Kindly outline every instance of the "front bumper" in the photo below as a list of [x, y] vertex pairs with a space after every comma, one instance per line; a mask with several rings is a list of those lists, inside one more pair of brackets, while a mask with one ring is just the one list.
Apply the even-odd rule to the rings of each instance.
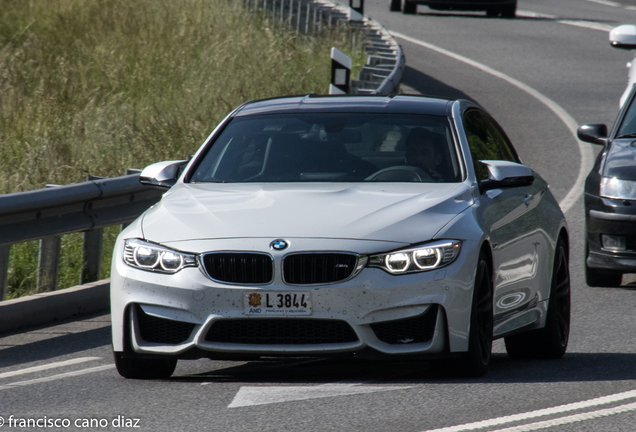
[[[239, 358], [251, 355], [284, 356], [321, 356], [354, 353], [371, 350], [387, 355], [438, 355], [446, 353], [467, 351], [470, 314], [477, 247], [467, 240], [456, 260], [448, 266], [434, 271], [395, 276], [376, 268], [365, 268], [354, 278], [343, 282], [319, 286], [288, 286], [277, 276], [271, 284], [263, 286], [228, 285], [211, 280], [197, 268], [186, 268], [173, 275], [159, 274], [136, 269], [125, 264], [121, 258], [121, 246], [118, 241], [111, 277], [111, 306], [114, 350], [139, 354], [170, 355], [179, 358], [191, 358], [194, 352], [213, 358]], [[273, 291], [310, 292], [313, 312], [308, 316], [256, 317], [246, 314], [245, 297], [251, 293], [264, 293]], [[276, 269], [280, 269], [283, 253], [273, 253]], [[214, 251], [212, 244], [199, 246]], [[240, 240], [241, 248], [245, 249], [245, 240]], [[230, 243], [224, 249], [234, 249]]]
[[[602, 198], [586, 193], [585, 199], [588, 254], [586, 262], [589, 267], [606, 271], [629, 273], [636, 272], [636, 202], [631, 201]], [[626, 242], [626, 250], [619, 252], [603, 248], [602, 235], [607, 235], [624, 237]]]

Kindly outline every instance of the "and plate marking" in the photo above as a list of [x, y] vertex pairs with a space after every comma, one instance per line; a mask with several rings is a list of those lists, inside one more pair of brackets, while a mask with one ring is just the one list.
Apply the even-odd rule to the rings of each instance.
[[311, 293], [307, 291], [259, 291], [257, 292], [249, 292], [245, 294], [244, 301], [244, 311], [246, 315], [255, 316], [308, 316], [312, 314]]

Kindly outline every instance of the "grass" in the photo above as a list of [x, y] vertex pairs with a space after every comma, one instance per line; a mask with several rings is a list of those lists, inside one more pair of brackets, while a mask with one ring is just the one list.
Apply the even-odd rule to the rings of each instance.
[[[334, 46], [351, 55], [358, 69], [367, 59], [360, 46], [351, 47], [351, 38], [345, 30], [326, 30], [314, 37], [299, 36], [268, 19], [267, 15], [245, 12], [241, 2], [222, 0], [0, 0], [0, 193], [10, 193], [40, 188], [47, 184], [66, 184], [84, 181], [87, 175], [110, 177], [122, 175], [127, 168], [140, 168], [158, 161], [185, 157], [195, 151], [217, 123], [234, 108], [245, 101], [282, 95], [327, 92], [330, 78], [330, 48]], [[37, 242], [13, 245], [10, 260], [8, 299], [34, 292], [37, 269]], [[81, 234], [63, 237], [59, 287], [74, 286], [80, 278]], [[107, 230], [102, 275], [108, 275], [112, 246], [117, 227]]]

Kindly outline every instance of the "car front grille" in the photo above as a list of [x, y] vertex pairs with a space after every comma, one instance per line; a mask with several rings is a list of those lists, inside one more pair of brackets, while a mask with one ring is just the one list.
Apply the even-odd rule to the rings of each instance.
[[357, 259], [356, 255], [344, 253], [310, 253], [308, 254], [295, 254], [285, 257], [283, 264], [283, 271], [284, 281], [289, 284], [298, 285], [303, 285], [332, 283], [348, 279], [356, 269]]
[[141, 337], [145, 342], [168, 344], [179, 344], [185, 342], [190, 336], [195, 326], [195, 324], [170, 320], [149, 315], [145, 313], [139, 305], [136, 305], [136, 314]]
[[211, 327], [206, 336], [206, 341], [221, 343], [251, 344], [264, 345], [301, 345], [349, 343], [358, 341], [357, 335], [346, 321], [334, 320], [298, 319], [286, 319], [233, 319], [216, 321]]
[[265, 284], [270, 283], [273, 279], [273, 261], [270, 255], [255, 253], [231, 253], [221, 252], [219, 253], [211, 253], [203, 255], [203, 264], [209, 276], [213, 279], [221, 282], [241, 284]]
[[399, 320], [371, 324], [371, 327], [379, 340], [389, 344], [401, 344], [423, 342], [427, 342], [431, 340], [434, 334], [437, 315], [438, 305], [433, 305], [424, 313], [415, 317]]

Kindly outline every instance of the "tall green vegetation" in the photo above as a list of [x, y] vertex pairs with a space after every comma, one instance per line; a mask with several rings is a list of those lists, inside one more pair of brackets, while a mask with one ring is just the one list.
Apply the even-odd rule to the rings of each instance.
[[[0, 0], [0, 194], [41, 188], [46, 184], [66, 184], [84, 181], [87, 175], [110, 177], [122, 175], [127, 168], [140, 168], [157, 161], [184, 157], [194, 152], [216, 124], [235, 107], [247, 100], [290, 94], [325, 93], [328, 88], [330, 69], [329, 49], [334, 45], [351, 55], [350, 39], [344, 31], [325, 31], [321, 36], [308, 38], [274, 24], [265, 15], [246, 12], [238, 0]], [[29, 243], [12, 248], [9, 298], [34, 289], [37, 247]], [[81, 249], [77, 240], [63, 240], [61, 286], [73, 285], [79, 276]], [[352, 57], [359, 66], [365, 60], [359, 46]], [[103, 264], [107, 275], [109, 260]]]

